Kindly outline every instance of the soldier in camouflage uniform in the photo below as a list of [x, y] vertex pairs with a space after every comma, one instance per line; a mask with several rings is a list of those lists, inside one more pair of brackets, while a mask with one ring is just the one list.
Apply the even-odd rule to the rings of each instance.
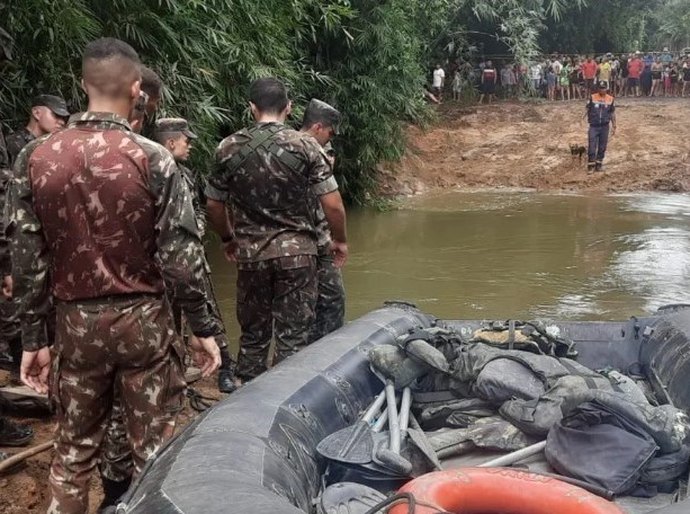
[[65, 100], [57, 96], [44, 94], [36, 96], [33, 100], [31, 110], [30, 118], [26, 126], [17, 130], [7, 137], [7, 149], [10, 159], [10, 164], [12, 168], [16, 160], [22, 149], [30, 142], [39, 137], [56, 131], [63, 127], [70, 114], [67, 108]]
[[[313, 204], [313, 215], [317, 236], [317, 267], [318, 297], [315, 310], [316, 318], [311, 330], [309, 338], [310, 343], [319, 339], [343, 326], [345, 313], [345, 293], [341, 269], [335, 265], [334, 257], [331, 251], [331, 238], [328, 223], [317, 197], [312, 194], [310, 200]], [[313, 99], [305, 111], [301, 130], [315, 138], [324, 149], [330, 164], [334, 166], [334, 157], [330, 140], [337, 132], [341, 119], [340, 113], [334, 108], [328, 104], [319, 100]]]
[[[57, 412], [54, 458], [50, 473], [51, 513], [79, 513], [88, 512], [88, 485], [104, 435], [116, 382], [119, 388], [136, 473], [174, 431], [176, 415], [182, 406], [185, 385], [181, 365], [185, 351], [173, 325], [165, 290], [182, 306], [196, 340], [191, 343], [205, 375], [212, 373], [221, 361], [213, 336], [219, 331], [207, 309], [203, 286], [203, 251], [189, 193], [172, 156], [164, 148], [132, 132], [127, 118], [140, 92], [139, 58], [131, 46], [110, 37], [90, 42], [83, 56], [83, 83], [89, 99], [89, 112], [73, 116], [66, 129], [31, 142], [20, 154], [9, 190], [8, 206], [14, 292], [18, 302], [24, 350], [21, 368], [21, 380], [41, 394], [50, 390]], [[57, 304], [56, 340], [50, 353], [45, 327], [51, 289]], [[52, 363], [52, 374], [49, 387], [48, 375]]]
[[[190, 130], [187, 120], [180, 118], [162, 118], [155, 123], [154, 140], [166, 147], [174, 157], [186, 180], [191, 193], [198, 224], [203, 238], [207, 221], [205, 189], [206, 182], [204, 177], [188, 168], [184, 163], [188, 161], [193, 140], [198, 137]], [[211, 278], [211, 269], [207, 259], [205, 259], [206, 274], [205, 279], [208, 307], [219, 326], [223, 327], [223, 333], [216, 338], [221, 354], [221, 366], [218, 373], [218, 387], [221, 392], [232, 393], [236, 388], [234, 377], [235, 364], [229, 353], [228, 341], [221, 313], [219, 308]]]
[[[11, 266], [5, 238], [0, 238], [0, 269], [4, 278], [2, 288], [2, 298], [0, 298], [0, 314], [3, 329], [8, 326], [15, 327], [15, 323], [6, 323], [6, 319], [14, 314], [14, 309], [10, 309], [11, 303], [12, 287], [9, 279]], [[2, 417], [2, 410], [0, 406], [0, 446], [21, 446], [29, 443], [33, 438], [33, 431], [31, 427], [13, 423]], [[0, 130], [0, 208], [4, 209], [6, 188], [11, 175], [9, 166], [4, 137]], [[7, 343], [7, 332], [3, 331], [0, 335], [3, 343]], [[8, 457], [7, 453], [0, 451], [0, 462]], [[0, 222], [0, 233], [4, 233], [4, 228]], [[16, 336], [17, 332], [13, 330], [11, 336]]]
[[[115, 505], [117, 501], [129, 488], [134, 470], [131, 448], [128, 438], [119, 391], [116, 384], [114, 391], [112, 407], [101, 450], [99, 468], [104, 494], [99, 510]], [[141, 66], [141, 93], [130, 114], [129, 121], [132, 129], [135, 133], [140, 133], [151, 124], [150, 120], [154, 117], [162, 94], [162, 81], [154, 71], [145, 66]]]
[[316, 235], [308, 198], [310, 192], [319, 198], [330, 227], [336, 259], [341, 263], [345, 261], [347, 253], [344, 207], [332, 171], [320, 146], [312, 137], [288, 128], [283, 124], [291, 108], [285, 87], [279, 80], [268, 78], [254, 81], [250, 88], [250, 107], [257, 124], [223, 139], [216, 151], [215, 165], [206, 189], [209, 220], [224, 242], [226, 257], [237, 262], [237, 316], [241, 329], [238, 375], [244, 380], [252, 379], [268, 368], [268, 349], [273, 336], [276, 341], [275, 362], [279, 362], [308, 344], [309, 331], [313, 322], [317, 295], [316, 272]]
[[[7, 152], [9, 159], [10, 169], [14, 164], [23, 147], [36, 138], [63, 128], [66, 119], [69, 115], [65, 101], [61, 97], [50, 95], [38, 95], [33, 99], [29, 121], [26, 126], [14, 132], [6, 138]], [[5, 303], [0, 309], [0, 337], [8, 344], [14, 367], [18, 371], [22, 350], [18, 324], [14, 315], [12, 303]]]

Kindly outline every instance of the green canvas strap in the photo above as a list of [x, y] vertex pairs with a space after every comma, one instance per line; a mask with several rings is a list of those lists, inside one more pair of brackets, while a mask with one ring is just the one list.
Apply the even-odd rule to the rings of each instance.
[[277, 144], [272, 138], [277, 134], [286, 128], [280, 125], [272, 125], [268, 126], [256, 126], [251, 128], [248, 132], [251, 138], [235, 155], [228, 160], [226, 166], [233, 172], [243, 165], [246, 160], [260, 148], [269, 153], [277, 160], [295, 172], [301, 172], [304, 167], [304, 162], [300, 159]]

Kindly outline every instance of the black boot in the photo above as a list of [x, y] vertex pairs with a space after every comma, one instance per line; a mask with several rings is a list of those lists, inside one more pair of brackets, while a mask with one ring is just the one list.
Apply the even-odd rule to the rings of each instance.
[[595, 166], [595, 170], [596, 172], [600, 172], [603, 171], [603, 163], [601, 162], [597, 162]]
[[235, 391], [237, 388], [235, 381], [235, 364], [229, 354], [227, 346], [220, 348], [221, 360], [221, 365], [218, 371], [218, 388], [220, 392], [229, 394]]
[[119, 500], [128, 490], [131, 484], [131, 477], [122, 481], [114, 481], [101, 476], [102, 485], [104, 493], [104, 497], [98, 509], [99, 513], [104, 514], [111, 511], [114, 512], [114, 508], [117, 504]]
[[23, 446], [29, 443], [34, 438], [34, 431], [29, 425], [17, 424], [11, 422], [5, 418], [0, 418], [0, 446]]

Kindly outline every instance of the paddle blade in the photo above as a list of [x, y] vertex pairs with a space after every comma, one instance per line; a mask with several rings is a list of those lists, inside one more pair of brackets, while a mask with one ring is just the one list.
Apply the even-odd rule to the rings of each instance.
[[333, 433], [322, 440], [317, 446], [318, 453], [329, 460], [351, 464], [363, 464], [371, 461], [372, 453], [374, 449], [374, 443], [369, 424], [365, 422], [360, 421], [355, 424]]

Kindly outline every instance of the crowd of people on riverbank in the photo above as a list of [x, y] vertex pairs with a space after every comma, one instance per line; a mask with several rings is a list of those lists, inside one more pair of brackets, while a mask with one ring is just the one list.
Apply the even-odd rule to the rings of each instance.
[[541, 98], [551, 101], [561, 101], [585, 99], [595, 90], [594, 86], [602, 81], [607, 82], [609, 92], [614, 96], [685, 97], [690, 95], [690, 55], [686, 52], [671, 52], [666, 48], [660, 52], [640, 52], [617, 54], [609, 53], [602, 55], [573, 55], [557, 54], [547, 55], [528, 64], [517, 64], [505, 58], [482, 59], [473, 63], [466, 61], [453, 61], [444, 68], [438, 63], [433, 73], [431, 93], [439, 100], [449, 96], [454, 100], [479, 98], [480, 104], [486, 99], [490, 102], [498, 98], [510, 99], [520, 95]]
[[[292, 106], [285, 83], [274, 77], [259, 78], [249, 85], [247, 102], [256, 123], [219, 141], [208, 175], [189, 170], [189, 158], [196, 136], [186, 118], [155, 118], [164, 84], [154, 71], [143, 65], [132, 46], [113, 38], [101, 38], [86, 45], [82, 60], [82, 88], [88, 99], [88, 111], [72, 115], [60, 96], [41, 94], [28, 107], [28, 122], [4, 138], [0, 130], [0, 271], [2, 280], [0, 312], [0, 364], [11, 369], [39, 395], [50, 394], [57, 424], [50, 478], [50, 514], [81, 514], [89, 511], [89, 480], [97, 466], [105, 494], [100, 510], [112, 507], [157, 450], [174, 434], [177, 415], [184, 406], [186, 368], [192, 355], [203, 377], [218, 371], [218, 389], [226, 394], [344, 324], [345, 299], [341, 271], [348, 256], [345, 209], [333, 171], [335, 157], [329, 143], [338, 131], [342, 114], [324, 101], [313, 99], [305, 107], [300, 131], [286, 125]], [[238, 362], [230, 356], [226, 331], [213, 288], [202, 240], [208, 224], [219, 236], [226, 259], [237, 267], [237, 318], [241, 331]], [[34, 436], [31, 426], [5, 419], [0, 410], [0, 447], [27, 445]], [[0, 463], [10, 455], [0, 451]]]

